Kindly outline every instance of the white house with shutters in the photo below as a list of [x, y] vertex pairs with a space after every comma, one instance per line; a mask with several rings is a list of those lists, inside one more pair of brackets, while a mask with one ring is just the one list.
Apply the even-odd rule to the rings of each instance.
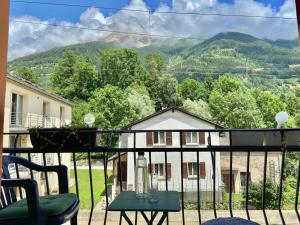
[[[219, 132], [195, 132], [194, 129], [207, 129], [212, 130], [222, 128], [222, 126], [209, 120], [202, 118], [177, 107], [170, 107], [123, 127], [124, 129], [131, 130], [145, 130], [145, 132], [136, 133], [135, 144], [134, 141], [134, 133], [122, 134], [119, 139], [119, 148], [132, 148], [135, 146], [138, 148], [153, 148], [151, 153], [145, 153], [148, 164], [148, 169], [154, 171], [159, 177], [159, 190], [165, 190], [167, 185], [169, 190], [175, 190], [181, 192], [181, 153], [179, 152], [155, 152], [155, 148], [179, 148], [182, 144], [183, 150], [182, 157], [183, 179], [183, 189], [186, 200], [197, 200], [197, 177], [199, 172], [200, 182], [199, 180], [202, 200], [206, 197], [210, 199], [213, 188], [213, 182], [212, 153], [200, 150], [206, 148], [210, 139], [212, 145], [219, 145]], [[122, 177], [122, 185], [123, 189], [134, 190], [135, 177], [134, 174], [134, 157], [138, 155], [131, 152], [121, 154], [121, 164], [122, 172], [120, 176], [119, 171], [119, 164], [117, 155], [110, 158], [114, 161], [113, 173], [115, 178], [112, 192], [114, 196], [118, 191], [118, 187]], [[220, 190], [221, 182], [220, 154], [216, 153], [215, 157], [216, 167], [216, 190]], [[188, 152], [191, 147], [199, 148], [199, 167], [197, 164], [197, 152]], [[180, 132], [168, 132], [168, 130], [178, 130], [176, 129], [192, 130], [187, 132], [182, 132], [182, 141], [180, 141]], [[147, 130], [163, 130], [166, 132], [151, 132]], [[167, 164], [164, 158], [167, 157]]]

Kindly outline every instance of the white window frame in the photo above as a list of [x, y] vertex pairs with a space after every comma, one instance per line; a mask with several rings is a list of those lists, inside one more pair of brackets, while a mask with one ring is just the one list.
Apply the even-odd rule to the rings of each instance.
[[[10, 125], [22, 126], [23, 121], [22, 116], [23, 118], [23, 112], [24, 96], [14, 92], [11, 95], [11, 116], [13, 116], [12, 113], [15, 113], [14, 117], [15, 115], [14, 124], [11, 117]], [[15, 112], [12, 112], [13, 96], [15, 95], [16, 97], [16, 106]]]
[[[187, 167], [188, 171], [188, 178], [197, 178], [197, 176], [199, 172], [197, 168], [198, 168], [197, 165], [197, 163], [195, 162], [189, 162], [188, 165], [188, 169]], [[192, 166], [192, 174], [190, 174], [190, 166]], [[193, 164], [194, 165], [195, 163], [196, 167], [194, 168]], [[197, 172], [196, 174], [194, 170], [198, 171]]]
[[[154, 131], [153, 134], [153, 145], [158, 146], [165, 146], [166, 144], [166, 133], [161, 131]], [[155, 137], [156, 133], [158, 135], [157, 138], [158, 136], [157, 141], [159, 142], [155, 143]], [[161, 136], [163, 133], [163, 142], [161, 142]]]
[[[185, 133], [186, 145], [199, 145], [199, 136], [198, 132], [187, 132]], [[196, 134], [196, 142], [193, 142], [193, 134]], [[189, 143], [188, 139], [188, 135], [191, 141]]]
[[[153, 167], [155, 168], [152, 168], [154, 172], [158, 175], [158, 178], [164, 178], [165, 176], [165, 164], [163, 163], [155, 163], [157, 164], [153, 164]], [[162, 167], [162, 175], [161, 172], [160, 167]]]

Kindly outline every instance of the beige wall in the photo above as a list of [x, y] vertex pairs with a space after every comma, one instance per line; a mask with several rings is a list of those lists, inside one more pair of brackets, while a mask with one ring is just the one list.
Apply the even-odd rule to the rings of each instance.
[[[23, 128], [23, 132], [27, 127], [37, 125], [38, 127], [38, 123], [34, 123], [34, 121], [43, 116], [43, 102], [49, 103], [49, 117], [53, 118], [53, 123], [55, 127], [59, 127], [61, 123], [60, 118], [60, 107], [64, 107], [64, 116], [65, 124], [70, 124], [72, 115], [72, 110], [71, 105], [67, 104], [66, 103], [51, 96], [45, 94], [39, 91], [32, 88], [26, 86], [8, 78], [7, 79], [6, 87], [5, 106], [5, 114], [4, 131], [7, 132], [13, 131], [10, 126], [11, 106], [11, 100], [12, 92], [23, 96], [23, 110], [22, 115], [24, 119]], [[28, 137], [26, 142], [23, 137], [22, 142], [23, 147], [30, 146]], [[4, 140], [4, 145], [6, 148], [9, 144], [9, 139], [7, 135]], [[30, 124], [28, 124], [29, 116], [32, 118]]]
[[[234, 176], [234, 184], [235, 192], [239, 192], [242, 190], [240, 172], [247, 172], [247, 153], [233, 153], [233, 161], [232, 168]], [[257, 183], [262, 182], [264, 173], [264, 153], [258, 153], [252, 152], [250, 155], [250, 163], [249, 170], [251, 174], [251, 181]], [[271, 178], [275, 175], [275, 182], [279, 182], [281, 163], [281, 153], [268, 153], [267, 168], [267, 173], [266, 171], [267, 178]], [[230, 170], [229, 171], [230, 153], [221, 153], [221, 171], [222, 175], [225, 174], [229, 174]]]

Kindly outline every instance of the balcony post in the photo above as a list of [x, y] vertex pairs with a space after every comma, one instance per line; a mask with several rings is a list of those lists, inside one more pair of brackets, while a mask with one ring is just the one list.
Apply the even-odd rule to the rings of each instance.
[[298, 41], [300, 47], [300, 4], [299, 0], [295, 0], [296, 8], [297, 21], [298, 31]]
[[8, 41], [9, 19], [9, 10], [10, 0], [1, 0], [0, 7], [0, 187], [1, 189], [2, 165], [3, 143], [4, 122], [5, 96], [6, 81], [7, 67], [7, 61]]

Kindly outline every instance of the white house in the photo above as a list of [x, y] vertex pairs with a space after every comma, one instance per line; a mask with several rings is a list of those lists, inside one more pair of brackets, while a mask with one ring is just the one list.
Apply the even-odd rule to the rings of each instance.
[[[124, 129], [133, 130], [145, 130], [145, 132], [137, 133], [135, 146], [138, 148], [153, 148], [153, 151], [157, 148], [179, 148], [182, 143], [183, 149], [183, 189], [185, 196], [185, 200], [190, 200], [197, 199], [197, 177], [198, 171], [200, 178], [200, 189], [202, 197], [211, 197], [210, 193], [212, 192], [213, 184], [213, 179], [212, 156], [211, 152], [202, 152], [200, 148], [205, 148], [208, 144], [209, 132], [198, 132], [192, 131], [194, 129], [209, 129], [214, 130], [222, 127], [222, 126], [209, 120], [202, 118], [177, 107], [169, 107], [124, 127]], [[166, 178], [168, 183], [168, 189], [181, 192], [181, 152], [167, 152], [167, 164], [165, 164], [165, 153], [163, 152], [151, 152], [151, 159], [152, 171], [154, 170], [159, 176], [159, 190], [165, 190], [166, 186]], [[134, 174], [134, 153], [123, 153], [121, 157], [122, 179], [122, 186], [128, 190], [134, 190], [135, 177]], [[119, 139], [119, 148], [134, 148], [134, 134], [122, 134]], [[221, 180], [220, 153], [216, 153], [215, 159], [216, 165], [216, 191], [220, 190]], [[114, 176], [113, 195], [118, 192], [119, 177], [118, 174], [118, 156], [111, 157], [114, 161]], [[211, 145], [219, 145], [219, 132], [210, 132]], [[197, 152], [189, 152], [189, 147], [196, 147], [200, 149], [199, 156], [199, 172], [197, 169]], [[168, 132], [166, 130], [175, 130], [182, 129], [191, 130], [191, 132], [183, 132], [182, 137], [182, 142], [180, 142], [180, 132]], [[150, 157], [149, 153], [145, 153], [148, 163], [149, 170], [150, 168]], [[146, 130], [165, 130], [166, 132], [150, 132]]]

